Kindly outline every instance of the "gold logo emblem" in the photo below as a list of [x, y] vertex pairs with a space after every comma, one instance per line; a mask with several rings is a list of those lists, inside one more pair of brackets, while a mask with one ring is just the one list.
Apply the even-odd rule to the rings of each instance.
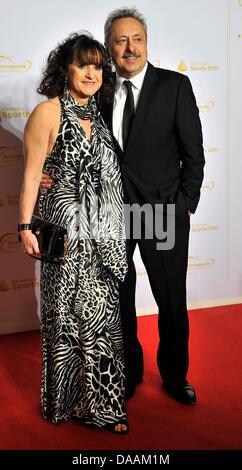
[[209, 100], [197, 99], [197, 105], [201, 113], [202, 112], [209, 112], [214, 108], [215, 104], [215, 102], [211, 100]]
[[9, 290], [9, 288], [5, 280], [1, 280], [3, 281], [0, 281], [0, 292], [4, 292]]
[[19, 73], [28, 72], [32, 66], [32, 62], [31, 61], [27, 59], [23, 59], [15, 56], [8, 56], [0, 55], [0, 77], [5, 77], [13, 73]]
[[204, 152], [210, 153], [213, 152], [218, 152], [219, 150], [219, 148], [217, 147], [213, 147], [207, 144], [203, 146], [204, 150]]
[[23, 155], [14, 147], [4, 146], [0, 146], [0, 168], [7, 167], [11, 166], [11, 165], [17, 163], [15, 162], [23, 161]]
[[156, 60], [154, 60], [153, 63], [154, 66], [159, 68], [160, 66], [160, 60], [158, 59]]
[[144, 267], [140, 268], [138, 267], [136, 270], [137, 276], [142, 276], [147, 274], [147, 273]]
[[191, 274], [199, 270], [204, 270], [213, 268], [213, 267], [215, 264], [215, 258], [208, 258], [200, 256], [196, 257], [190, 256], [188, 258], [188, 274]]
[[17, 251], [19, 249], [20, 245], [17, 239], [17, 235], [13, 233], [6, 233], [0, 237], [0, 251], [3, 253], [13, 253]]
[[207, 183], [203, 185], [202, 184], [201, 191], [205, 192], [209, 192], [213, 190], [215, 186], [215, 182], [213, 181], [211, 181]]
[[192, 224], [191, 228], [192, 232], [208, 232], [215, 231], [219, 230], [219, 226], [217, 225], [212, 225], [208, 223], [201, 223], [199, 224]]
[[188, 69], [188, 68], [184, 60], [181, 60], [178, 66], [177, 70], [183, 72], [183, 71], [187, 71]]

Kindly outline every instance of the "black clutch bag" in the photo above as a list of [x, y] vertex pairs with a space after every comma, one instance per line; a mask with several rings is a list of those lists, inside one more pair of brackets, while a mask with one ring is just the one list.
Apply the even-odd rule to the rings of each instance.
[[37, 237], [40, 253], [40, 257], [33, 255], [29, 255], [32, 257], [46, 262], [59, 264], [61, 263], [65, 263], [67, 253], [68, 237], [66, 228], [62, 226], [45, 220], [37, 216], [33, 215], [31, 221], [32, 230], [33, 234]]

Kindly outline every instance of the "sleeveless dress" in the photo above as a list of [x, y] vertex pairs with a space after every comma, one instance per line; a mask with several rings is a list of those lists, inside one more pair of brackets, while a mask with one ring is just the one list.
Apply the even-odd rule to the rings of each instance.
[[[49, 174], [54, 182], [51, 188], [41, 195], [39, 203], [40, 217], [68, 227], [68, 250], [65, 264], [59, 265], [41, 262], [41, 312], [42, 368], [41, 403], [43, 416], [55, 423], [75, 417], [82, 419], [84, 423], [103, 427], [107, 423], [115, 423], [126, 418], [126, 410], [124, 400], [124, 366], [123, 343], [119, 303], [119, 282], [124, 280], [127, 270], [122, 204], [123, 191], [119, 166], [109, 131], [97, 110], [94, 96], [90, 99], [88, 105], [80, 106], [66, 89], [61, 99], [61, 118], [59, 132], [51, 154], [46, 159], [43, 171]], [[91, 142], [87, 137], [77, 117], [86, 112], [91, 121]], [[97, 237], [91, 237], [90, 220], [103, 223], [95, 233]], [[91, 209], [97, 201], [97, 211], [92, 213]]]

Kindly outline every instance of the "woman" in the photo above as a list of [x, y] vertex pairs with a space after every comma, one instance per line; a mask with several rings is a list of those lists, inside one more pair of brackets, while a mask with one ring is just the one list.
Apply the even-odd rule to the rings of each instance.
[[[37, 197], [42, 171], [48, 173], [54, 181], [54, 185], [40, 197], [39, 208], [40, 216], [44, 219], [69, 228], [68, 252], [65, 264], [57, 265], [41, 261], [41, 300], [42, 368], [41, 403], [44, 418], [50, 418], [55, 423], [75, 417], [80, 418], [87, 424], [93, 424], [120, 433], [128, 432], [124, 399], [124, 365], [119, 305], [118, 282], [123, 280], [127, 271], [127, 267], [124, 237], [116, 236], [124, 233], [122, 214], [122, 188], [120, 172], [110, 135], [98, 111], [94, 94], [100, 103], [108, 97], [110, 71], [105, 50], [102, 45], [87, 35], [74, 34], [61, 43], [49, 56], [44, 76], [38, 91], [48, 97], [48, 101], [38, 104], [32, 113], [25, 128], [24, 141], [26, 164], [20, 202], [20, 220], [19, 231], [27, 254], [40, 255], [37, 239], [31, 231], [31, 219]], [[91, 212], [97, 201], [99, 221]], [[100, 231], [90, 223], [93, 219], [101, 224]], [[71, 217], [72, 212], [79, 215], [78, 225]], [[91, 231], [97, 234], [94, 238]]]

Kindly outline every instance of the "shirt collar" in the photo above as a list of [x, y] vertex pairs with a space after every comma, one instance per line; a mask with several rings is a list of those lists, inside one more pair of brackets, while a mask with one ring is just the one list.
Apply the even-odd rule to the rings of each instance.
[[[148, 62], [147, 61], [145, 66], [140, 73], [134, 76], [130, 81], [131, 82], [133, 86], [139, 90], [141, 90], [143, 83], [144, 77], [148, 66]], [[127, 78], [121, 77], [116, 71], [116, 91], [118, 92], [120, 89], [123, 83], [126, 79]]]

